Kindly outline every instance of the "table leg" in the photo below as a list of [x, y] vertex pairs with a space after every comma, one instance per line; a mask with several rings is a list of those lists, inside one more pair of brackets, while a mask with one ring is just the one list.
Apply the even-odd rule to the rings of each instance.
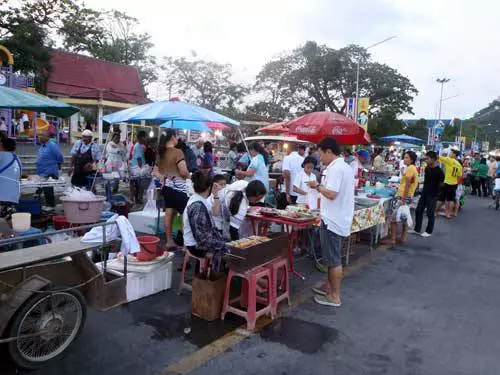
[[305, 277], [297, 271], [296, 270], [294, 266], [294, 256], [293, 251], [295, 242], [297, 241], [298, 235], [298, 231], [297, 231], [292, 227], [285, 226], [286, 230], [289, 235], [288, 248], [288, 252], [290, 268], [290, 272], [294, 275], [302, 280], [305, 280]]

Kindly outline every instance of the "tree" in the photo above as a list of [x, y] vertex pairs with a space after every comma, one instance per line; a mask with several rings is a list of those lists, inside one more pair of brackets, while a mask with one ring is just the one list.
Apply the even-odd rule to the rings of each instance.
[[326, 111], [343, 112], [346, 98], [354, 95], [356, 88], [356, 68], [358, 60], [360, 64], [360, 97], [369, 97], [371, 104], [371, 112], [375, 113], [384, 110], [397, 114], [405, 112], [412, 113], [411, 101], [418, 92], [408, 79], [389, 66], [373, 62], [365, 48], [353, 45], [336, 50], [323, 45], [319, 45], [314, 42], [307, 42], [306, 44], [267, 63], [258, 74], [254, 89], [264, 96], [264, 101], [259, 103], [258, 109], [270, 110], [261, 104], [267, 102], [272, 104], [271, 108], [274, 113], [286, 113], [290, 115], [311, 111]]
[[382, 137], [386, 136], [399, 134], [403, 133], [404, 127], [404, 123], [396, 118], [396, 113], [387, 110], [383, 110], [376, 114], [373, 118], [369, 120], [368, 125], [368, 131], [371, 136], [372, 140], [376, 142]]
[[248, 93], [248, 89], [243, 85], [233, 82], [232, 73], [232, 68], [230, 64], [221, 64], [214, 62], [196, 58], [194, 53], [191, 60], [184, 57], [179, 58], [165, 57], [161, 69], [163, 75], [162, 82], [169, 88], [169, 95], [180, 95], [200, 106], [214, 110], [234, 111], [236, 105], [241, 104], [244, 96]]
[[424, 140], [426, 140], [428, 136], [428, 127], [427, 120], [423, 118], [421, 118], [412, 125], [406, 126], [404, 129], [404, 133], [410, 136], [411, 136]]
[[135, 66], [138, 70], [144, 86], [157, 79], [156, 64], [156, 58], [149, 53], [153, 46], [150, 33], [138, 33], [134, 30], [139, 21], [136, 19], [116, 10], [100, 13], [93, 10], [77, 6], [69, 18], [65, 20], [64, 24], [60, 31], [64, 38], [64, 47], [73, 52], [85, 52], [94, 57], [108, 61]]
[[[149, 52], [153, 45], [149, 34], [134, 31], [139, 20], [117, 11], [101, 12], [86, 7], [80, 0], [24, 0], [13, 5], [9, 0], [0, 0], [0, 41], [7, 45], [12, 46], [12, 51], [17, 58], [16, 68], [24, 72], [36, 74], [50, 70], [50, 48], [61, 46], [60, 40], [66, 50], [78, 53], [85, 53], [97, 58], [124, 64], [137, 66], [144, 85], [146, 85], [156, 78], [155, 59]], [[26, 47], [23, 43], [24, 38], [28, 42]]]

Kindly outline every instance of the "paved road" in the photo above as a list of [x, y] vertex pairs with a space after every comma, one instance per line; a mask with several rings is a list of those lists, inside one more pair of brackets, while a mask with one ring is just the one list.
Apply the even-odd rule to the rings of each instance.
[[[362, 259], [363, 267], [353, 267], [344, 283], [343, 307], [337, 310], [316, 305], [307, 295], [310, 286], [320, 280], [321, 275], [312, 271], [309, 259], [303, 258], [298, 266], [309, 276], [306, 282], [294, 281], [294, 294], [300, 303], [280, 319], [248, 338], [218, 339], [216, 345], [210, 343], [238, 326], [241, 321], [207, 324], [190, 317], [190, 297], [167, 292], [103, 313], [91, 311], [83, 334], [63, 359], [42, 370], [32, 373], [36, 375], [81, 374], [173, 374], [172, 369], [182, 372], [191, 366], [195, 375], [254, 374], [456, 374], [500, 374], [500, 325], [498, 317], [500, 288], [500, 232], [498, 224], [500, 213], [487, 208], [488, 201], [470, 198], [462, 215], [452, 222], [443, 219], [438, 222], [436, 235], [430, 239], [412, 238], [406, 246], [387, 251], [378, 251]], [[0, 374], [13, 374], [1, 359]], [[184, 330], [189, 327], [192, 331], [186, 335]]]

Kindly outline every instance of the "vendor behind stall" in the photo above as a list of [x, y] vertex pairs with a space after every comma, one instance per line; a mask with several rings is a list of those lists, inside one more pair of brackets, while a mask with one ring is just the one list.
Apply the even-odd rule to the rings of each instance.
[[87, 177], [92, 174], [94, 163], [100, 160], [100, 150], [98, 144], [92, 141], [93, 135], [92, 131], [87, 129], [82, 132], [82, 139], [76, 142], [73, 146], [71, 153], [72, 157], [70, 171], [72, 175], [71, 183], [75, 186], [80, 187], [85, 187], [87, 184]]
[[0, 190], [2, 193], [0, 197], [0, 217], [5, 218], [9, 218], [12, 213], [15, 212], [15, 205], [19, 202], [20, 190], [20, 182], [22, 166], [19, 159], [15, 153], [16, 145], [15, 141], [3, 135], [0, 135]]
[[[45, 129], [38, 133], [38, 138], [41, 144], [41, 145], [38, 151], [36, 165], [36, 172], [38, 176], [45, 178], [51, 178], [57, 180], [59, 177], [59, 171], [64, 160], [63, 155], [56, 143], [51, 142], [48, 129]], [[50, 186], [42, 188], [45, 198], [47, 208], [55, 208], [55, 203], [54, 188]]]
[[262, 199], [267, 193], [265, 186], [260, 180], [254, 180], [249, 183], [243, 179], [225, 187], [226, 188], [218, 195], [223, 197], [222, 202], [217, 199], [214, 200], [213, 212], [215, 216], [222, 216], [223, 228], [230, 224], [228, 229], [231, 240], [236, 240], [253, 234], [252, 225], [246, 218], [247, 212], [250, 205], [259, 204]]
[[215, 185], [213, 190], [213, 177], [208, 174], [197, 171], [193, 174], [191, 178], [193, 185], [194, 193], [189, 199], [183, 214], [183, 228], [184, 244], [195, 257], [203, 257], [208, 252], [214, 253], [215, 259], [220, 258], [221, 255], [230, 251], [230, 249], [226, 244], [226, 242], [219, 231], [216, 227], [212, 218], [211, 206], [208, 199], [212, 193], [217, 197], [218, 195], [219, 185]]

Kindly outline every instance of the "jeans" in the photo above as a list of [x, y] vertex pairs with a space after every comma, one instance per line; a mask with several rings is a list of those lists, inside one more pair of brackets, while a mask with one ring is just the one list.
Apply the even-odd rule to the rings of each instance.
[[415, 214], [415, 225], [414, 230], [419, 233], [421, 232], [424, 212], [427, 208], [428, 225], [427, 223], [426, 233], [432, 234], [434, 228], [435, 218], [435, 213], [437, 200], [437, 196], [422, 194], [418, 203]]
[[480, 185], [481, 189], [479, 191], [479, 196], [481, 195], [480, 192], [482, 190], [483, 197], [487, 197], [488, 195], [487, 181], [487, 177], [480, 177]]

